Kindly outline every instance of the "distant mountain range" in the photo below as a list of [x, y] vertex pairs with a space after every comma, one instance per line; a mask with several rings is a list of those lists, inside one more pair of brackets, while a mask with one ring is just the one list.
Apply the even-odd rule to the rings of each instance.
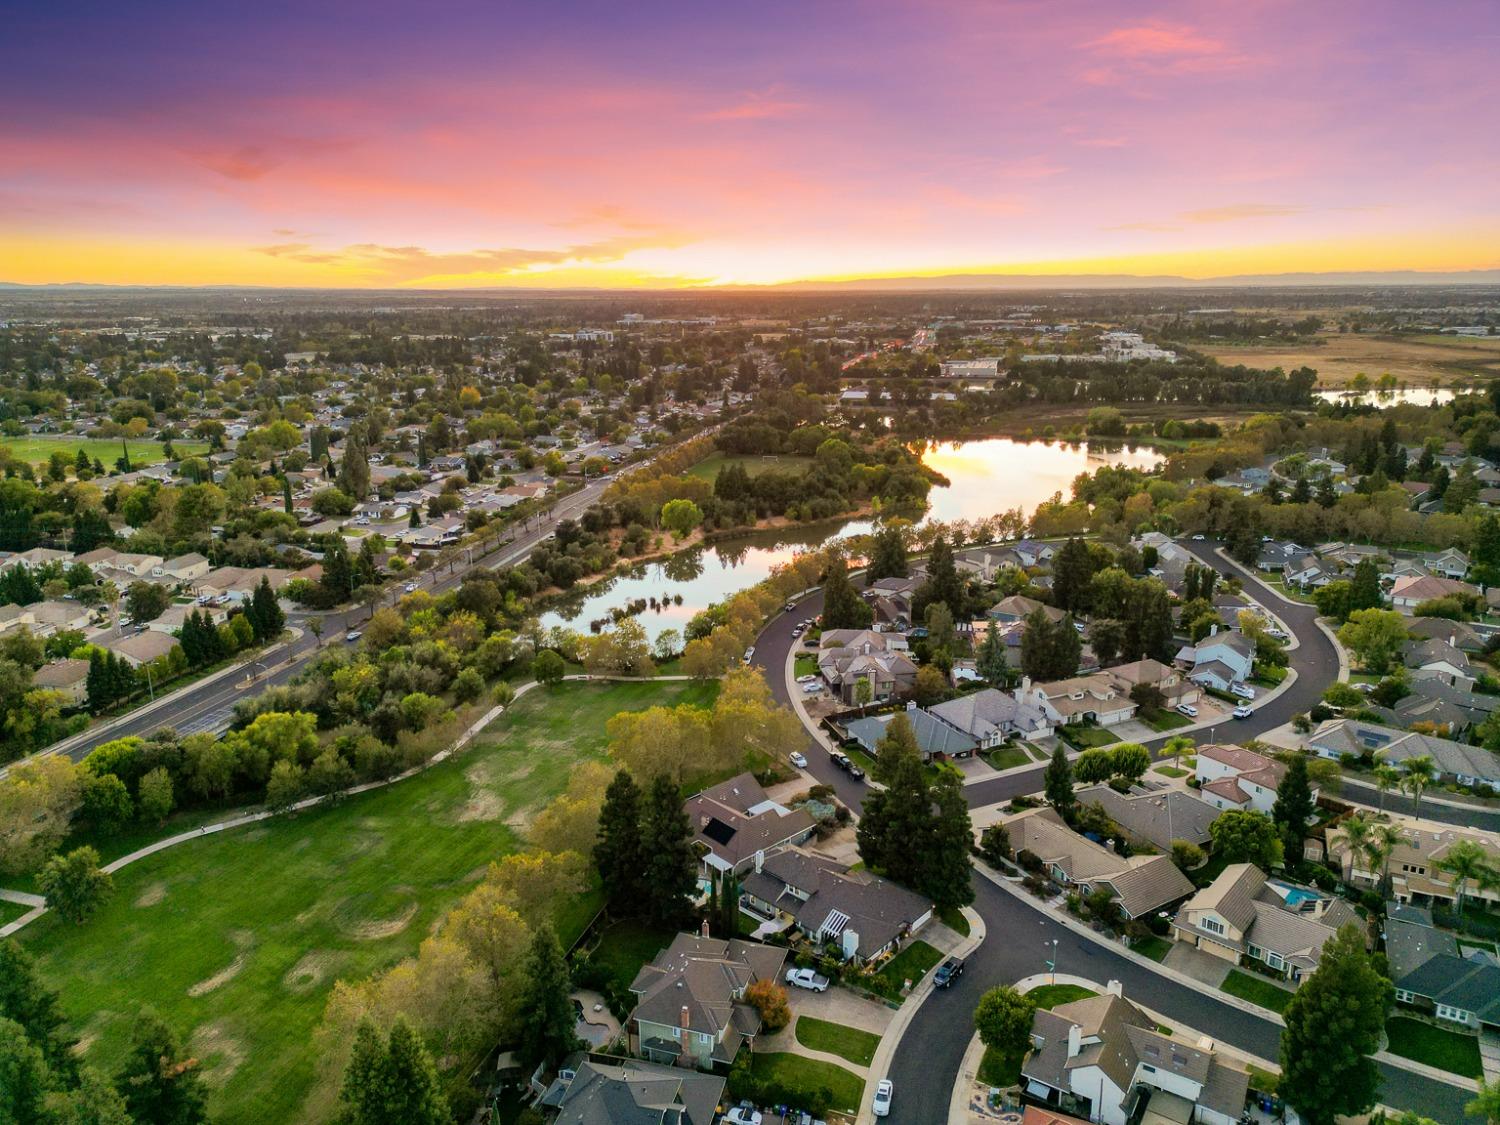
[[[311, 289], [307, 291], [406, 294], [444, 292], [538, 294], [617, 294], [719, 292], [829, 292], [852, 291], [904, 292], [943, 291], [1113, 289], [1203, 289], [1325, 287], [1500, 286], [1500, 269], [1441, 272], [1417, 270], [1248, 274], [1194, 279], [1178, 275], [1090, 274], [1053, 275], [964, 273], [930, 276], [879, 277], [838, 280], [809, 280], [760, 285], [740, 285], [662, 290], [580, 288], [490, 287], [434, 290], [410, 289]], [[299, 287], [214, 285], [124, 285], [72, 282], [36, 285], [0, 281], [0, 289], [41, 291], [88, 290], [159, 292], [242, 290], [297, 292]]]

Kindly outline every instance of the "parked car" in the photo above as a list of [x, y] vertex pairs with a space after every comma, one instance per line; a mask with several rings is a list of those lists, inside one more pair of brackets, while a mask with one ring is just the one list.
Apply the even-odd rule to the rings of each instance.
[[1250, 718], [1253, 713], [1251, 708], [1242, 705], [1235, 708], [1232, 714], [1235, 719], [1245, 719]]
[[1231, 693], [1240, 698], [1248, 700], [1252, 700], [1256, 698], [1256, 694], [1253, 688], [1241, 683], [1232, 685], [1230, 689]]
[[872, 1107], [874, 1115], [878, 1117], [884, 1117], [890, 1114], [893, 1097], [893, 1083], [889, 1078], [881, 1079], [877, 1085]]
[[755, 650], [753, 645], [745, 650], [743, 658], [744, 662], [747, 664], [751, 662], [754, 656]]
[[821, 993], [827, 990], [829, 986], [829, 979], [807, 968], [800, 969], [794, 968], [786, 970], [785, 979], [787, 983], [797, 987]]
[[348, 643], [353, 643], [358, 641], [362, 636], [362, 632], [355, 630], [351, 630], [346, 633], [345, 640]]
[[803, 693], [810, 695], [820, 693], [822, 686], [819, 682], [814, 681], [804, 684], [802, 688]]
[[1195, 534], [1190, 538], [1194, 541], [1205, 541], [1206, 537], [1205, 535], [1200, 533], [1201, 534]]
[[1289, 639], [1288, 633], [1278, 627], [1271, 627], [1266, 630], [1267, 635], [1277, 640], [1285, 640]]
[[404, 588], [404, 593], [411, 594], [417, 592], [418, 588], [417, 584], [414, 582], [408, 582]]
[[964, 961], [958, 958], [949, 958], [939, 966], [934, 975], [934, 986], [940, 988], [946, 988], [952, 985], [962, 973], [964, 968]]
[[784, 607], [784, 612], [791, 613], [795, 611], [796, 607], [796, 603], [793, 601], [788, 601]]
[[1180, 713], [1188, 717], [1193, 718], [1197, 717], [1198, 713], [1196, 706], [1184, 703], [1177, 705], [1176, 710]]
[[747, 1102], [731, 1109], [723, 1119], [726, 1125], [762, 1125], [762, 1113], [749, 1103]]
[[789, 758], [793, 765], [800, 769], [805, 769], [808, 765], [807, 758], [800, 752], [794, 751], [790, 753]]
[[834, 765], [856, 779], [864, 778], [864, 771], [845, 754], [834, 750], [830, 755]]

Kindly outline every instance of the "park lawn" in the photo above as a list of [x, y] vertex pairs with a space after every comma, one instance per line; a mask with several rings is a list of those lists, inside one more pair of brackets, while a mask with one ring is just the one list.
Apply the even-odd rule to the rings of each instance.
[[1172, 942], [1164, 938], [1153, 935], [1141, 939], [1131, 945], [1132, 950], [1157, 962], [1162, 962], [1172, 947]]
[[1483, 1073], [1477, 1037], [1433, 1026], [1418, 1020], [1397, 1016], [1388, 1020], [1386, 1027], [1389, 1051], [1397, 1055], [1462, 1076], [1477, 1078]]
[[911, 979], [914, 987], [921, 981], [922, 977], [943, 959], [943, 955], [935, 948], [919, 938], [907, 945], [880, 970], [879, 975], [887, 980], [897, 996], [905, 980]]
[[989, 751], [983, 753], [984, 760], [997, 770], [1004, 770], [1031, 763], [1031, 759], [1023, 748], [1015, 746], [1007, 746]]
[[1082, 986], [1069, 984], [1054, 984], [1039, 986], [1030, 990], [1026, 994], [1039, 1009], [1051, 1009], [1061, 1005], [1096, 996], [1098, 993]]
[[873, 1033], [806, 1016], [799, 1016], [795, 1025], [795, 1033], [797, 1041], [810, 1049], [838, 1055], [859, 1066], [868, 1067], [872, 1061], [881, 1037]]
[[863, 1098], [864, 1081], [853, 1073], [833, 1064], [788, 1053], [756, 1054], [752, 1055], [751, 1072], [756, 1078], [773, 1080], [792, 1090], [804, 1091], [809, 1095], [823, 1086], [831, 1091], [833, 1108], [853, 1113], [858, 1111]]
[[[43, 437], [0, 437], [0, 448], [8, 449], [16, 460], [29, 462], [36, 466], [48, 462], [53, 452], [63, 452], [72, 463], [81, 447], [92, 461], [98, 459], [108, 471], [113, 469], [124, 448], [128, 448], [132, 468], [139, 468], [167, 460], [160, 442], [148, 440], [122, 440], [76, 437], [47, 436]], [[173, 440], [173, 453], [179, 458], [205, 453], [209, 449], [206, 442]]]
[[811, 465], [813, 458], [794, 455], [729, 455], [719, 452], [715, 452], [689, 469], [686, 474], [711, 482], [715, 481], [720, 470], [730, 464], [735, 463], [742, 465], [749, 476], [753, 477], [772, 469], [799, 472]]
[[[130, 865], [115, 875], [116, 895], [86, 927], [70, 927], [50, 913], [20, 933], [49, 983], [60, 990], [74, 1029], [86, 1040], [86, 1060], [110, 1072], [121, 1062], [135, 1010], [149, 1002], [174, 1026], [205, 1064], [214, 1119], [224, 1123], [305, 1120], [316, 1071], [309, 1044], [335, 979], [360, 980], [414, 953], [437, 919], [481, 878], [488, 863], [520, 848], [523, 828], [546, 801], [563, 788], [572, 764], [604, 754], [604, 719], [619, 711], [710, 698], [717, 686], [676, 681], [608, 684], [569, 683], [528, 693], [459, 755], [404, 781], [334, 804], [187, 843]], [[576, 941], [600, 906], [595, 891], [570, 898], [558, 912], [558, 930], [566, 946]]]
[[1282, 1012], [1295, 994], [1259, 977], [1236, 970], [1232, 970], [1221, 985], [1220, 990], [1278, 1013]]

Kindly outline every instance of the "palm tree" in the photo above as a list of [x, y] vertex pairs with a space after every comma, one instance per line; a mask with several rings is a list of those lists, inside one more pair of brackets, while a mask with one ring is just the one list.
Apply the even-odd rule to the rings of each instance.
[[1164, 748], [1164, 753], [1171, 755], [1174, 768], [1180, 768], [1180, 760], [1184, 752], [1194, 749], [1195, 744], [1192, 739], [1184, 736], [1177, 736], [1168, 740]]
[[1343, 859], [1347, 862], [1347, 870], [1344, 876], [1346, 882], [1352, 883], [1353, 875], [1357, 860], [1367, 854], [1373, 823], [1361, 814], [1353, 814], [1340, 825], [1344, 836], [1345, 852]]
[[1385, 793], [1389, 790], [1401, 785], [1401, 772], [1384, 761], [1376, 764], [1373, 770], [1373, 779], [1379, 792], [1379, 808], [1382, 813]]
[[1431, 781], [1434, 764], [1430, 756], [1423, 755], [1408, 759], [1401, 764], [1402, 772], [1402, 788], [1412, 797], [1414, 804], [1414, 816], [1419, 815], [1421, 795]]
[[1386, 822], [1380, 822], [1372, 826], [1365, 847], [1365, 853], [1371, 872], [1379, 872], [1379, 886], [1382, 896], [1388, 895], [1389, 869], [1389, 861], [1397, 846], [1407, 840], [1404, 834], [1396, 825]]
[[1435, 861], [1433, 866], [1438, 870], [1453, 876], [1457, 914], [1462, 915], [1468, 885], [1471, 881], [1493, 884], [1495, 877], [1487, 851], [1472, 840], [1461, 840], [1452, 845], [1445, 856]]

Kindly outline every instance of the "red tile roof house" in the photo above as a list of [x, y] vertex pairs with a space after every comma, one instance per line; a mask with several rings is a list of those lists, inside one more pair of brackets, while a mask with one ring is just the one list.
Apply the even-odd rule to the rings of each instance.
[[[1261, 812], [1269, 815], [1276, 799], [1276, 789], [1286, 771], [1286, 766], [1274, 759], [1234, 745], [1210, 744], [1198, 746], [1195, 778], [1200, 783], [1199, 798], [1221, 810], [1241, 810]], [[1319, 790], [1314, 786], [1313, 791], [1314, 800]]]
[[1480, 597], [1480, 591], [1471, 584], [1457, 580], [1432, 576], [1407, 576], [1397, 578], [1391, 589], [1392, 608], [1409, 616], [1418, 604], [1431, 600], [1456, 595], [1467, 597]]

